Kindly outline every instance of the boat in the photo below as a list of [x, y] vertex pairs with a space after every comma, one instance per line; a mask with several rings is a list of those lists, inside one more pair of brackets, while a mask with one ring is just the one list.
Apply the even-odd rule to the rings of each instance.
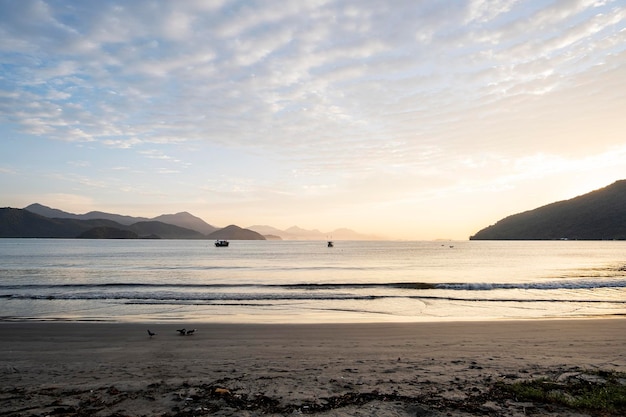
[[328, 241], [327, 243], [327, 247], [334, 247], [334, 245], [333, 241]]
[[216, 240], [215, 242], [215, 246], [218, 247], [227, 247], [229, 246], [229, 242], [226, 240]]

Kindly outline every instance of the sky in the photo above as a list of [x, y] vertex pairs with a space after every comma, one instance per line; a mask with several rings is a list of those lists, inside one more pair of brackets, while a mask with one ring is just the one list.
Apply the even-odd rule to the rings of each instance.
[[218, 227], [264, 225], [285, 229], [294, 226], [328, 232], [341, 227], [390, 239], [464, 239], [504, 217], [586, 193], [626, 177], [626, 1], [622, 0], [405, 0], [370, 0], [244, 1], [234, 0], [126, 1], [0, 0], [0, 207], [22, 208], [34, 202], [74, 213], [98, 211], [148, 217], [187, 211]]

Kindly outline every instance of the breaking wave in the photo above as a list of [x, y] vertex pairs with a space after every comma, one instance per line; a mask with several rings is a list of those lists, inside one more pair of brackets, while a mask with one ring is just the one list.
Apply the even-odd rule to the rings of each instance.
[[[596, 280], [558, 280], [546, 282], [514, 283], [435, 283], [413, 282], [361, 283], [310, 283], [288, 284], [183, 284], [124, 283], [78, 284], [33, 284], [0, 286], [0, 299], [67, 300], [124, 300], [128, 303], [169, 302], [191, 303], [198, 302], [304, 300], [369, 300], [391, 298], [469, 300], [520, 301], [553, 301], [554, 297], [547, 295], [547, 291], [572, 290], [621, 289], [626, 288], [626, 278]], [[497, 296], [489, 296], [489, 292], [499, 290]], [[524, 293], [530, 290], [535, 290], [532, 296]], [[558, 301], [568, 301], [560, 296]], [[600, 302], [594, 299], [588, 302]], [[546, 292], [545, 297], [540, 294]]]

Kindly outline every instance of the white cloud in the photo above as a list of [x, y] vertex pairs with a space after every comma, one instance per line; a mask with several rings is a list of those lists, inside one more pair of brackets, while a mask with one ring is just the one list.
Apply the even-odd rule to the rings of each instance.
[[492, 20], [505, 13], [509, 12], [519, 0], [473, 0], [468, 2], [467, 11], [467, 17], [464, 23], [484, 23]]
[[[460, 2], [394, 2], [335, 0], [278, 3], [262, 1], [194, 1], [177, 2], [141, 1], [75, 2], [20, 1], [0, 3], [0, 56], [4, 65], [0, 70], [0, 123], [8, 129], [51, 140], [87, 145], [106, 156], [127, 154], [176, 166], [148, 167], [171, 173], [202, 172], [198, 160], [212, 160], [216, 147], [238, 155], [237, 190], [272, 190], [280, 195], [335, 193], [354, 195], [350, 187], [365, 193], [372, 186], [371, 198], [412, 193], [412, 187], [430, 190], [437, 186], [454, 188], [460, 174], [469, 183], [494, 175], [506, 182], [523, 181], [512, 162], [529, 155], [551, 155], [537, 163], [560, 167], [560, 161], [569, 161], [574, 148], [601, 154], [620, 140], [617, 109], [624, 101], [626, 7], [618, 1], [557, 1], [471, 0]], [[598, 132], [593, 144], [582, 143], [582, 132]], [[298, 172], [297, 178], [284, 178], [273, 187], [279, 172]], [[115, 161], [108, 166], [130, 166], [129, 161]], [[557, 174], [528, 169], [537, 176]], [[602, 120], [601, 126], [592, 126], [591, 119]], [[72, 161], [89, 159], [78, 154]], [[575, 169], [568, 162], [563, 169]]]
[[5, 167], [0, 167], [0, 174], [13, 175], [18, 173], [14, 170], [15, 169]]
[[120, 139], [114, 140], [110, 139], [106, 139], [102, 141], [103, 145], [110, 147], [122, 149], [128, 149], [133, 147], [144, 142], [136, 138], [131, 138], [129, 139]]

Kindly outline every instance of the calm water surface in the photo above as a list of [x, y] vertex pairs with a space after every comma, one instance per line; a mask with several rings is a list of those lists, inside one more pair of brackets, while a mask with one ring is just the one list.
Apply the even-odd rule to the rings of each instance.
[[232, 241], [229, 248], [215, 248], [211, 241], [167, 240], [74, 240], [52, 239], [0, 239], [0, 320], [26, 319], [31, 320], [174, 321], [257, 322], [393, 322], [617, 316], [626, 314], [626, 242], [507, 242], [473, 241], [445, 242], [383, 242], [337, 241], [334, 249], [319, 241]]

